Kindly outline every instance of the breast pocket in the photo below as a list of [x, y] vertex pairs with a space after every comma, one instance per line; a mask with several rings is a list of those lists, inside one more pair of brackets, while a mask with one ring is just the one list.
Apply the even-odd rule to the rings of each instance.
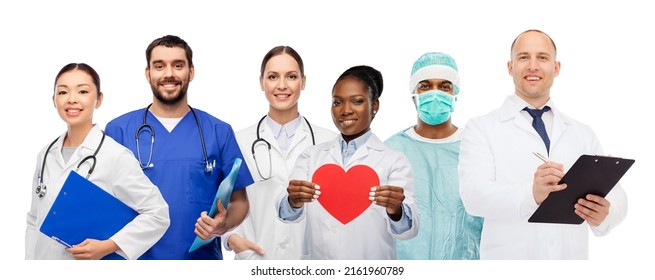
[[189, 164], [189, 168], [187, 174], [189, 183], [186, 192], [187, 199], [190, 203], [199, 204], [204, 209], [210, 209], [212, 205], [219, 183], [220, 169], [216, 169], [211, 173], [205, 172], [205, 161], [194, 161]]

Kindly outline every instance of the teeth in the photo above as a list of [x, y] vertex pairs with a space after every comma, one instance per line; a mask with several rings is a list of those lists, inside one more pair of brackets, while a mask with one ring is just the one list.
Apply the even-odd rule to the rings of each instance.
[[346, 126], [348, 126], [354, 123], [354, 120], [345, 120], [341, 122], [343, 123], [342, 124]]
[[536, 81], [541, 79], [542, 78], [531, 76], [526, 78], [528, 79], [526, 80], [532, 81]]
[[81, 111], [78, 109], [68, 109], [67, 112], [72, 113], [77, 113]]

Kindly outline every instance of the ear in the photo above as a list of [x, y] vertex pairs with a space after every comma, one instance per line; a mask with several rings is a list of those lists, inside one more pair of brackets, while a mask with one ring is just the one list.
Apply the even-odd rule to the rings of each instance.
[[260, 77], [259, 79], [261, 92], [262, 91], [264, 91], [265, 90], [264, 85], [264, 77]]
[[513, 70], [512, 61], [508, 61], [507, 63], [507, 67], [509, 75], [512, 76], [513, 76]]
[[560, 61], [556, 61], [555, 64], [554, 75], [556, 78], [559, 74], [561, 66]]
[[194, 66], [190, 66], [189, 81], [190, 83], [193, 80], [195, 72], [195, 70]]
[[95, 107], [95, 109], [97, 109], [101, 106], [104, 96], [104, 95], [101, 91], [98, 95], [98, 97]]
[[55, 96], [53, 93], [52, 99], [53, 105], [56, 109], [57, 107], [55, 100]]
[[301, 82], [301, 85], [300, 90], [304, 90], [305, 88], [306, 78], [307, 77], [303, 75]]
[[378, 111], [379, 113], [379, 99], [377, 99], [373, 101], [372, 108], [372, 118], [374, 118], [377, 113]]
[[145, 76], [148, 83], [150, 83], [150, 70], [149, 66], [145, 68]]

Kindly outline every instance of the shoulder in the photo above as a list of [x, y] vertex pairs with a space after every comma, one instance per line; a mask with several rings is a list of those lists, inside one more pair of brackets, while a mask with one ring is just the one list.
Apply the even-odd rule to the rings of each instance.
[[319, 143], [325, 142], [334, 139], [338, 134], [333, 131], [319, 126], [315, 126], [314, 124], [310, 123], [311, 127], [316, 139], [316, 142]]
[[117, 157], [115, 158], [119, 158], [127, 156], [131, 158], [135, 157], [132, 152], [132, 151], [127, 148], [118, 142], [108, 135], [106, 136], [104, 140], [102, 149], [106, 149], [107, 152], [111, 155]]
[[589, 134], [594, 134], [592, 127], [589, 125], [573, 118], [568, 115], [557, 109], [554, 110], [555, 118], [560, 118], [562, 122], [570, 128]]
[[258, 124], [254, 124], [252, 125], [247, 127], [236, 132], [237, 137], [247, 137], [248, 135], [255, 134], [257, 129]]
[[389, 139], [384, 140], [384, 144], [387, 144], [406, 139], [406, 131], [415, 126], [410, 126], [412, 127], [406, 128], [404, 129], [395, 133], [388, 138]]
[[231, 128], [230, 124], [200, 109], [194, 108], [193, 109], [197, 115], [198, 119], [202, 122], [206, 122], [213, 126], [218, 127], [227, 127]]
[[108, 122], [105, 126], [105, 133], [112, 138], [122, 141], [124, 134], [137, 126], [141, 125], [144, 121], [143, 114], [145, 108], [140, 109], [128, 112]]
[[128, 122], [135, 118], [141, 117], [141, 119], [143, 118], [143, 114], [144, 108], [142, 108], [125, 113], [115, 118], [108, 123], [107, 126], [112, 125], [120, 125], [124, 123]]

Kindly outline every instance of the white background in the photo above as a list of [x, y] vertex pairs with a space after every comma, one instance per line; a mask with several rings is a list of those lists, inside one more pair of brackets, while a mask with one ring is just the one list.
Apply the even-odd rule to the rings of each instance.
[[[2, 144], [5, 154], [1, 177], [9, 179], [0, 198], [3, 246], [3, 267], [47, 277], [50, 269], [73, 276], [77, 272], [94, 273], [82, 265], [23, 262], [25, 214], [28, 210], [37, 152], [67, 128], [56, 113], [52, 103], [54, 77], [60, 68], [70, 62], [87, 62], [99, 72], [105, 100], [93, 119], [101, 127], [118, 115], [147, 105], [153, 97], [144, 75], [146, 46], [154, 39], [167, 34], [179, 35], [190, 44], [194, 52], [195, 78], [189, 89], [190, 104], [225, 120], [237, 131], [253, 124], [267, 112], [267, 104], [258, 82], [261, 59], [271, 47], [290, 44], [304, 59], [307, 84], [300, 99], [300, 110], [313, 124], [335, 130], [330, 117], [330, 92], [335, 79], [348, 67], [361, 64], [373, 66], [383, 73], [385, 83], [379, 112], [371, 128], [382, 140], [416, 122], [416, 114], [407, 89], [412, 62], [425, 52], [439, 51], [451, 54], [459, 66], [462, 84], [452, 121], [462, 128], [468, 119], [498, 107], [513, 90], [512, 80], [506, 69], [511, 41], [523, 30], [534, 28], [546, 31], [557, 43], [561, 71], [550, 94], [562, 111], [593, 127], [608, 154], [637, 160], [621, 182], [629, 198], [629, 213], [622, 225], [605, 237], [590, 237], [590, 262], [516, 262], [484, 263], [397, 262], [419, 272], [433, 273], [432, 269], [485, 277], [487, 269], [504, 274], [516, 270], [539, 278], [565, 269], [578, 276], [613, 277], [627, 272], [616, 268], [616, 263], [640, 271], [653, 261], [650, 212], [654, 184], [646, 176], [653, 171], [652, 115], [647, 114], [653, 100], [653, 68], [655, 64], [652, 10], [640, 1], [396, 1], [392, 5], [379, 1], [278, 1], [113, 1], [3, 1], [0, 5], [0, 52], [4, 66], [0, 68], [4, 114]], [[198, 265], [184, 263], [183, 267], [199, 276], [232, 274], [246, 278], [251, 264], [231, 263], [207, 263], [212, 269], [205, 271]], [[139, 273], [138, 265], [96, 265], [105, 278], [120, 272]], [[149, 263], [149, 275], [174, 276], [172, 266]]]

